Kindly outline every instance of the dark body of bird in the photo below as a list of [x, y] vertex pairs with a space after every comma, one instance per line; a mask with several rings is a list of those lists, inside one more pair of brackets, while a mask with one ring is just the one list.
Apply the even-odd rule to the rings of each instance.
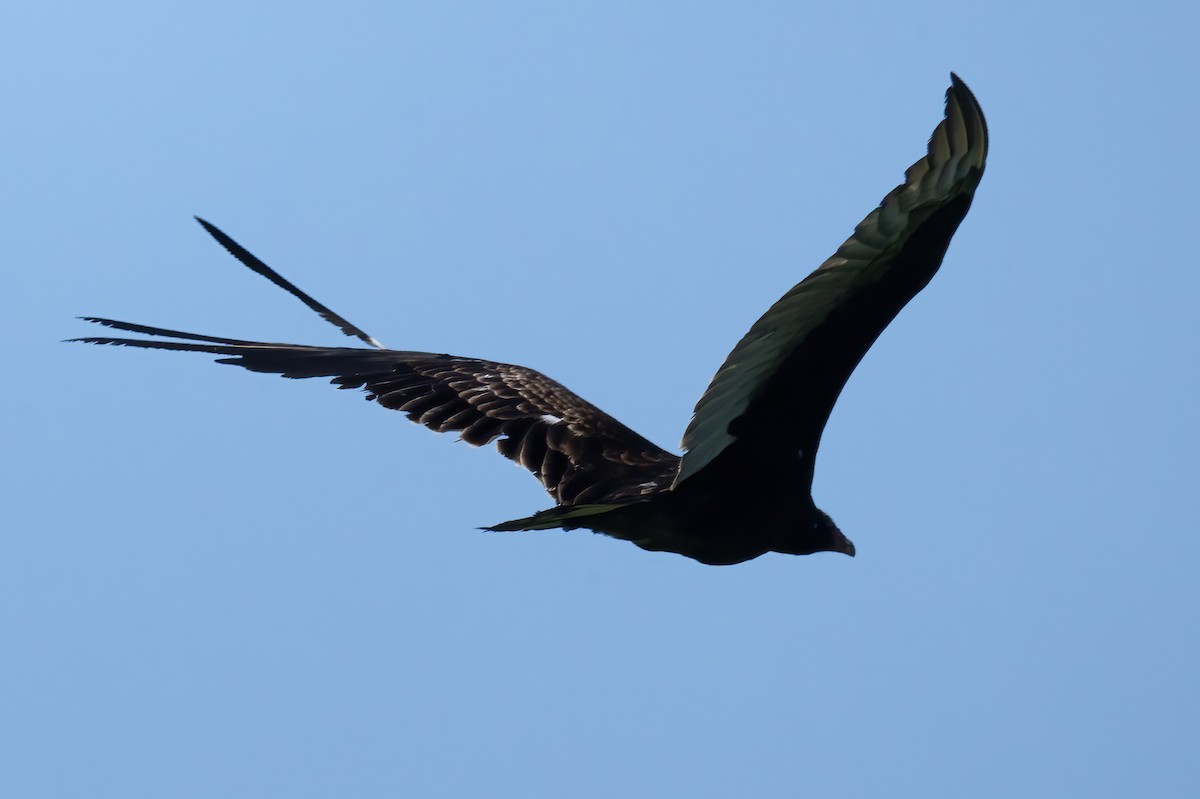
[[683, 440], [683, 457], [660, 448], [543, 374], [521, 366], [441, 354], [390, 350], [295, 287], [213, 225], [199, 219], [206, 230], [245, 265], [289, 291], [347, 334], [365, 341], [371, 348], [301, 346], [213, 337], [86, 316], [87, 320], [119, 330], [177, 340], [88, 337], [83, 342], [221, 354], [220, 362], [293, 378], [328, 377], [341, 388], [362, 388], [372, 400], [438, 432], [455, 432], [473, 446], [495, 441], [500, 453], [530, 470], [558, 503], [551, 509], [485, 529], [497, 531], [588, 528], [654, 551], [675, 552], [708, 564], [734, 564], [771, 551], [797, 555], [829, 550], [854, 555], [854, 546], [810, 497], [816, 452], [830, 412], [847, 379], [879, 334], [938, 270], [951, 239], [968, 210], [985, 166], [988, 142], [984, 117], [969, 89], [953, 74], [944, 118], [931, 136], [926, 156], [908, 169], [905, 182], [889, 193], [831, 258], [774, 304], [734, 348], [699, 401]]

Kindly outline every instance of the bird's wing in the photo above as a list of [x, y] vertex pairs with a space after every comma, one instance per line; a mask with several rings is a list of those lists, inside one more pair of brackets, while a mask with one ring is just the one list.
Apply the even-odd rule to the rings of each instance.
[[208, 353], [225, 356], [217, 361], [292, 378], [329, 377], [341, 388], [361, 388], [384, 407], [405, 412], [410, 419], [438, 432], [459, 432], [461, 439], [477, 447], [495, 440], [500, 453], [531, 471], [560, 505], [629, 501], [668, 488], [677, 470], [679, 457], [658, 447], [542, 373], [521, 366], [440, 354], [386, 350], [377, 340], [296, 287], [215, 226], [197, 217], [204, 229], [243, 264], [293, 295], [345, 333], [372, 345], [377, 349], [319, 347], [268, 343], [203, 335], [94, 317], [85, 320], [125, 332], [176, 339], [172, 341], [97, 336], [74, 340], [89, 343]]
[[560, 505], [631, 500], [669, 487], [678, 465], [679, 457], [665, 451], [551, 379], [534, 370], [514, 365], [448, 355], [383, 349], [337, 348], [264, 343], [199, 335], [87, 316], [85, 320], [123, 331], [179, 339], [175, 341], [105, 337], [74, 339], [88, 343], [208, 353], [223, 356], [217, 361], [290, 378], [328, 377], [342, 389], [362, 388], [370, 399], [385, 407], [406, 413], [408, 418], [438, 432], [458, 432], [462, 440], [477, 447], [495, 441], [501, 454], [531, 471]]
[[908, 301], [927, 284], [940, 265], [951, 238], [968, 209], [984, 169], [989, 144], [983, 113], [967, 86], [952, 73], [944, 118], [929, 139], [927, 154], [907, 170], [905, 182], [890, 192], [831, 258], [774, 304], [752, 327], [727, 358], [698, 402], [682, 443], [685, 452], [674, 485], [680, 484], [713, 462], [735, 440], [742, 439], [754, 446], [807, 459], [809, 473], [820, 435], [844, 383], [875, 339]]

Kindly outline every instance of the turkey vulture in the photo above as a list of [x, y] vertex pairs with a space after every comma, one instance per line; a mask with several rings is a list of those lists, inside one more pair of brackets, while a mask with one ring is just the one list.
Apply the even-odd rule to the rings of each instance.
[[349, 336], [360, 338], [369, 348], [290, 345], [207, 336], [92, 317], [84, 319], [120, 331], [176, 340], [88, 337], [81, 342], [220, 354], [219, 362], [291, 378], [329, 377], [340, 389], [362, 388], [368, 398], [438, 432], [452, 431], [476, 447], [494, 441], [501, 454], [529, 470], [555, 499], [555, 507], [484, 529], [498, 531], [589, 528], [648, 550], [678, 553], [707, 564], [735, 564], [771, 552], [799, 555], [829, 550], [854, 555], [854, 545], [812, 500], [811, 486], [820, 436], [843, 385], [877, 336], [938, 270], [952, 236], [967, 212], [985, 167], [988, 141], [985, 119], [971, 91], [952, 73], [944, 117], [929, 139], [926, 155], [907, 170], [904, 183], [888, 193], [833, 256], [776, 302], [735, 346], [699, 400], [682, 441], [683, 456], [662, 449], [545, 375], [522, 366], [444, 354], [391, 350], [287, 281], [216, 227], [199, 218], [200, 224], [240, 262], [294, 295]]

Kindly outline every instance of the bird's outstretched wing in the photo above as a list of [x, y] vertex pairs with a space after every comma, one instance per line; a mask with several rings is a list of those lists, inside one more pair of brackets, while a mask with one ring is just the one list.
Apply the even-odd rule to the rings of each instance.
[[[197, 334], [94, 317], [84, 319], [120, 331], [178, 340], [141, 339], [99, 336], [75, 339], [86, 343], [208, 353], [223, 356], [217, 361], [290, 378], [328, 377], [340, 388], [362, 388], [371, 399], [437, 432], [458, 432], [464, 441], [477, 446], [496, 441], [499, 452], [531, 471], [560, 505], [632, 501], [668, 487], [674, 477], [679, 460], [543, 374], [521, 366], [441, 354], [358, 348], [334, 348], [257, 342]], [[201, 220], [201, 225], [241, 261], [296, 296], [348, 334], [374, 344], [376, 340], [296, 288], [215, 227]]]
[[[984, 116], [970, 90], [954, 74], [947, 93], [945, 117], [930, 137], [927, 154], [906, 171], [906, 181], [888, 194], [830, 259], [776, 302], [752, 327], [726, 359], [697, 404], [681, 445], [685, 449], [675, 486], [699, 473], [728, 451], [756, 458], [760, 468], [768, 468], [775, 458], [802, 459], [810, 480], [813, 460], [822, 431], [842, 387], [872, 343], [908, 301], [928, 283], [940, 265], [951, 238], [968, 209], [984, 169], [989, 144]], [[736, 472], [737, 464], [725, 464]]]

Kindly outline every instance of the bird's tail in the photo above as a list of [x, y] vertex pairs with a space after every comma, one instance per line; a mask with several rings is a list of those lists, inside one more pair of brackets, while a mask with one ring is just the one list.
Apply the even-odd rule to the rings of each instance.
[[589, 520], [594, 517], [627, 507], [629, 503], [601, 503], [570, 506], [560, 506], [537, 512], [532, 516], [508, 521], [480, 529], [497, 532], [542, 530], [558, 528], [569, 530], [581, 527], [593, 528]]

